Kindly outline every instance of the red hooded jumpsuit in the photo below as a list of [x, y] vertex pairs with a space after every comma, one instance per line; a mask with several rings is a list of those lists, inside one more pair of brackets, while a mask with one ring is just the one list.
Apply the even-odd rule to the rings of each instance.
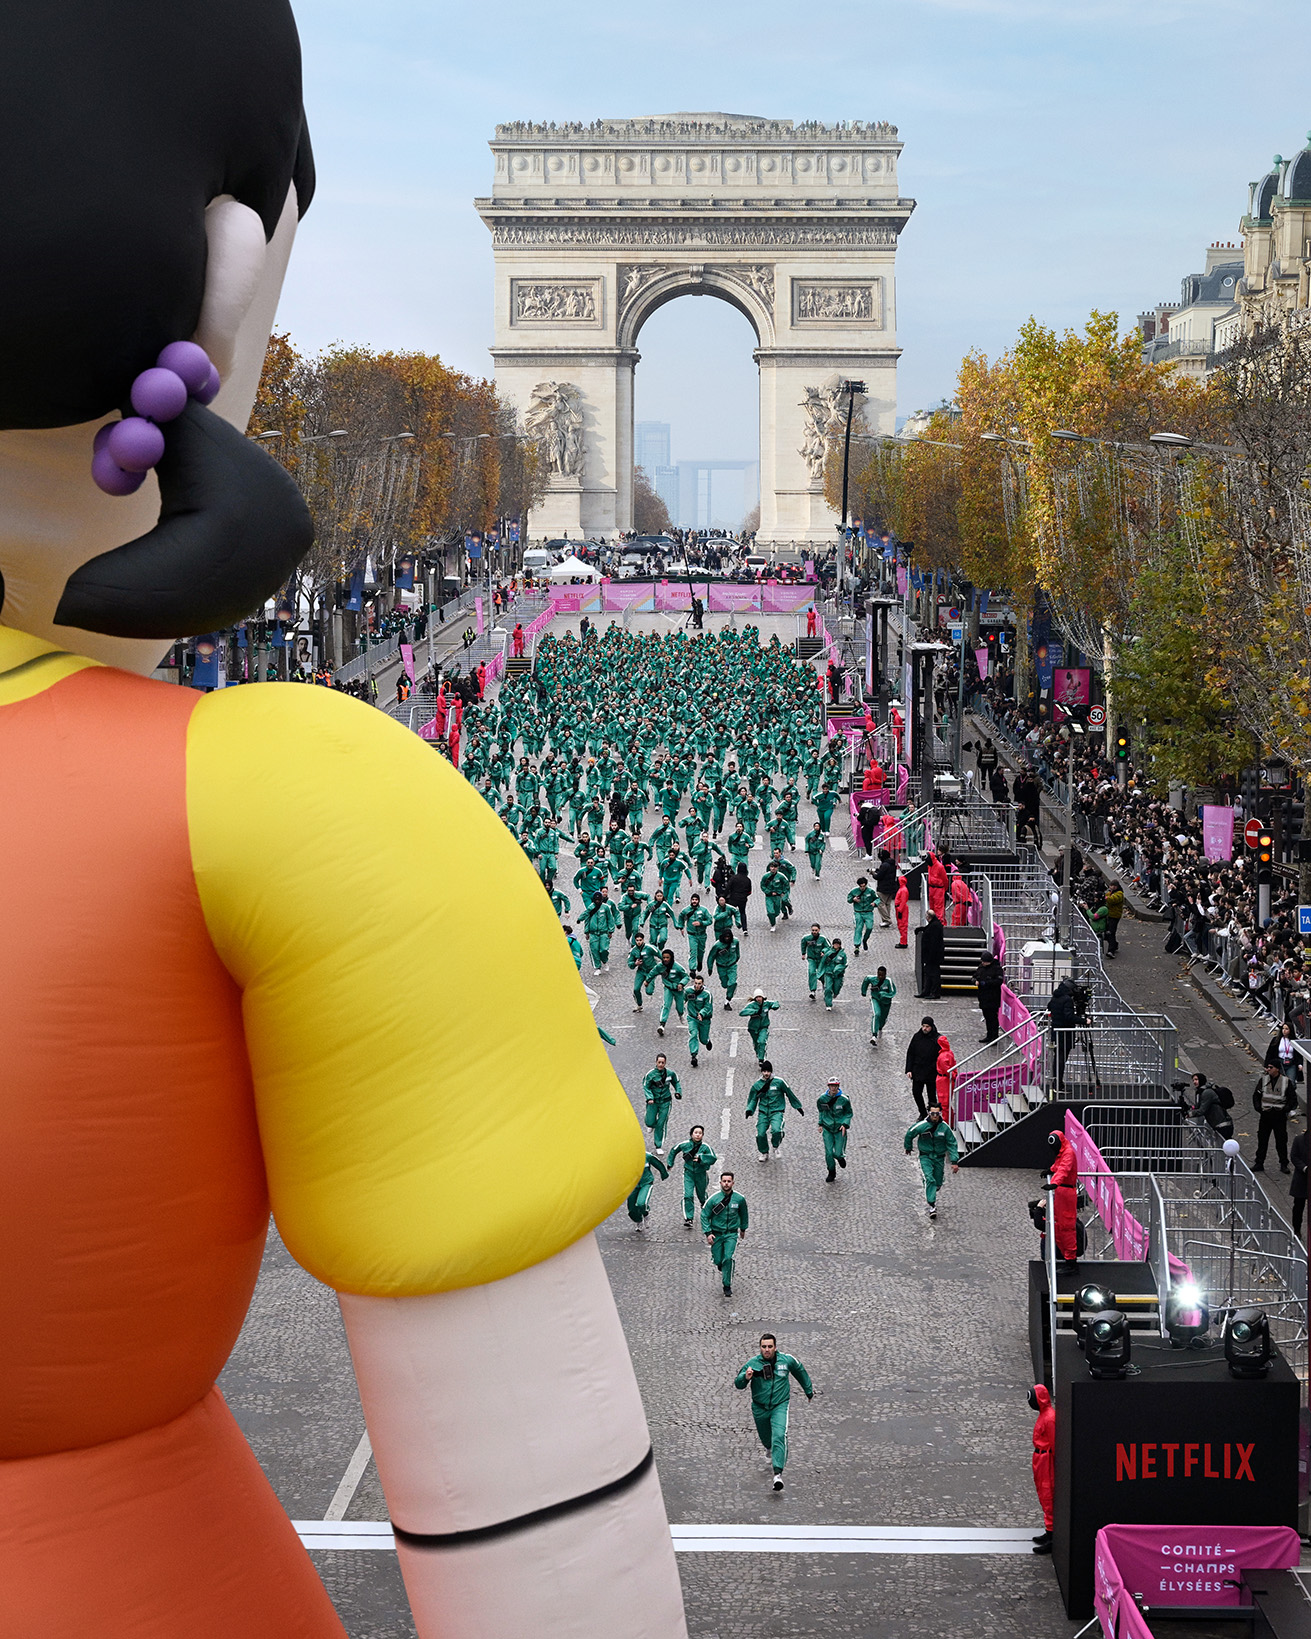
[[894, 909], [899, 935], [899, 948], [908, 948], [908, 887], [904, 877], [899, 877], [897, 890], [894, 899]]
[[1077, 1197], [1078, 1163], [1073, 1145], [1062, 1134], [1054, 1134], [1060, 1141], [1059, 1152], [1050, 1169], [1051, 1180], [1054, 1186], [1054, 1230], [1058, 1254], [1064, 1261], [1074, 1261], [1077, 1257]]
[[1042, 1510], [1045, 1530], [1051, 1532], [1053, 1528], [1055, 1414], [1048, 1389], [1042, 1384], [1034, 1385], [1034, 1393], [1040, 1408], [1033, 1430], [1032, 1470], [1035, 1487]]

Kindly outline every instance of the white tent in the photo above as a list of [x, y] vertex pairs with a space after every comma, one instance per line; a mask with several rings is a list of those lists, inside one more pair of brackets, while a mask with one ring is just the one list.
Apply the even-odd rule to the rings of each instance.
[[547, 578], [555, 582], [566, 582], [576, 579], [590, 581], [598, 581], [602, 578], [599, 570], [570, 554], [546, 571]]

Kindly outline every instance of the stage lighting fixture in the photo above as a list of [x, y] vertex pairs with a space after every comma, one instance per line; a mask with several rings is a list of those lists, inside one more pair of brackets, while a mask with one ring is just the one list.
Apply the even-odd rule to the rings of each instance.
[[1121, 1311], [1110, 1309], [1090, 1315], [1084, 1336], [1084, 1349], [1091, 1377], [1098, 1379], [1116, 1379], [1125, 1377], [1129, 1365], [1131, 1344], [1128, 1317]]
[[1088, 1283], [1077, 1290], [1074, 1296], [1072, 1323], [1076, 1341], [1081, 1348], [1085, 1346], [1087, 1327], [1092, 1317], [1115, 1309], [1116, 1298], [1107, 1288], [1095, 1283]]
[[1172, 1347], [1179, 1348], [1191, 1347], [1200, 1349], [1205, 1347], [1210, 1324], [1209, 1309], [1199, 1287], [1193, 1282], [1182, 1282], [1171, 1291], [1166, 1308], [1166, 1328]]
[[1226, 1360], [1231, 1376], [1242, 1379], [1264, 1377], [1268, 1372], [1273, 1356], [1267, 1313], [1259, 1307], [1249, 1307], [1230, 1311], [1226, 1318], [1223, 1335]]

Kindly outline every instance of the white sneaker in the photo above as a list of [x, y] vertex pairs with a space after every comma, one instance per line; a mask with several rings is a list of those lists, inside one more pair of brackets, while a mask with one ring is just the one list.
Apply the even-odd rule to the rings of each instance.
[[772, 1487], [775, 1492], [783, 1491], [784, 1486], [784, 1482], [781, 1475], [775, 1473], [772, 1483]]
[[768, 1153], [764, 1154], [759, 1154], [757, 1157], [757, 1161], [761, 1164], [767, 1164], [770, 1159]]

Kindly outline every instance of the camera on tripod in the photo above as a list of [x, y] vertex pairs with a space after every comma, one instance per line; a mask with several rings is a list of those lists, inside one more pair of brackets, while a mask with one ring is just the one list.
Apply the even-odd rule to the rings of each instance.
[[1091, 987], [1071, 979], [1069, 983], [1071, 1006], [1079, 1026], [1086, 1026], [1089, 1022], [1089, 1011], [1092, 999]]

